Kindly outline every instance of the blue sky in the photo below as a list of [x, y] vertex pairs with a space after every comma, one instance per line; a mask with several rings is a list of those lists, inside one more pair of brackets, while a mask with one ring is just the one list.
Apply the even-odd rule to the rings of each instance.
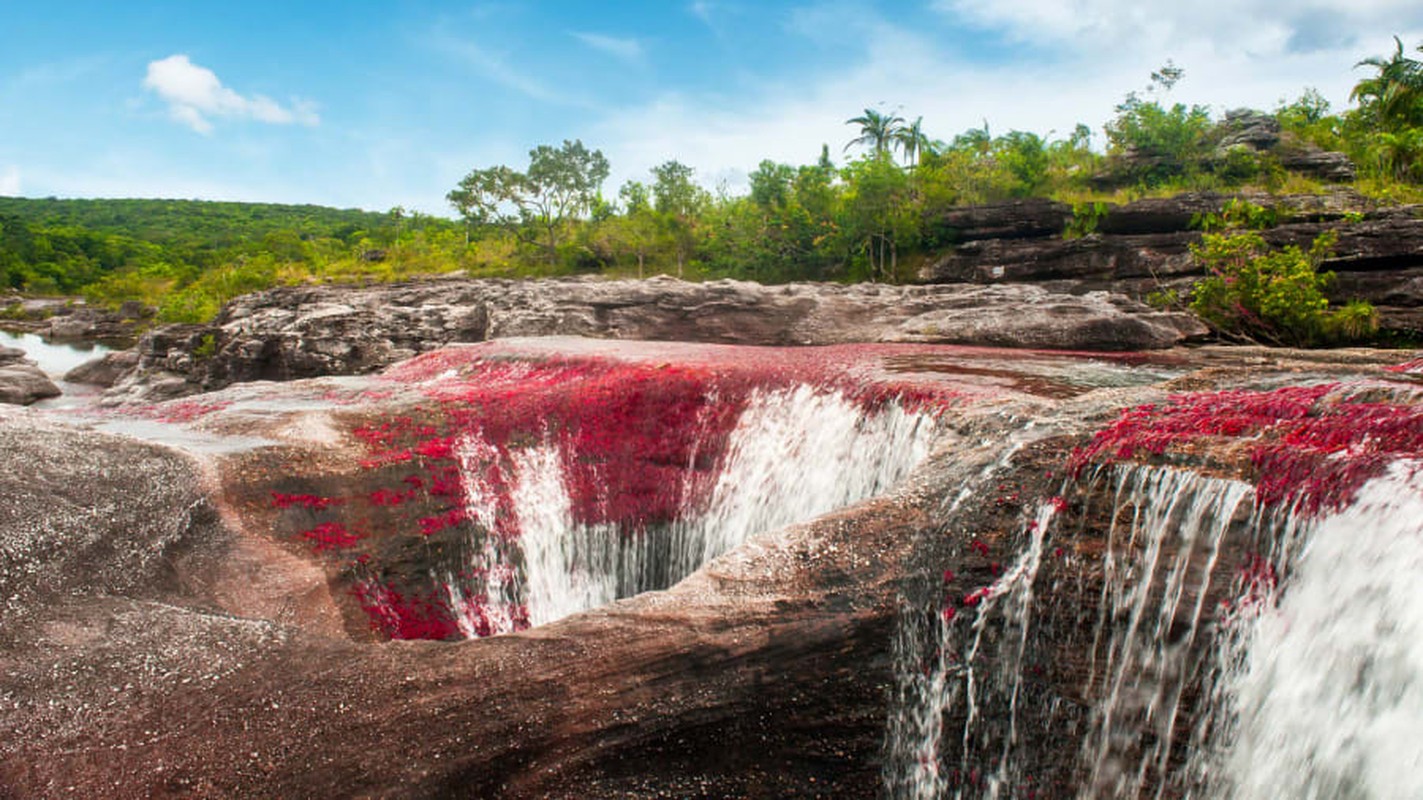
[[1411, 0], [1199, 0], [1190, 4], [1136, 0], [927, 0], [912, 2], [743, 2], [736, 0], [649, 2], [240, 2], [0, 2], [0, 194], [95, 197], [167, 197], [305, 202], [383, 210], [396, 205], [449, 215], [443, 196], [469, 169], [503, 163], [522, 169], [532, 146], [576, 137], [608, 154], [614, 172], [606, 191], [671, 157], [692, 165], [703, 183], [737, 190], [761, 158], [808, 163], [826, 142], [837, 156], [852, 133], [843, 121], [872, 105], [923, 119], [928, 134], [944, 139], [986, 120], [995, 133], [1014, 128], [1065, 132], [1081, 121], [1099, 130], [1115, 104], [1169, 57], [1187, 71], [1173, 98], [1223, 109], [1244, 105], [1268, 108], [1312, 85], [1343, 107], [1360, 58], [1389, 51], [1396, 33], [1411, 47], [1423, 41], [1423, 3]]

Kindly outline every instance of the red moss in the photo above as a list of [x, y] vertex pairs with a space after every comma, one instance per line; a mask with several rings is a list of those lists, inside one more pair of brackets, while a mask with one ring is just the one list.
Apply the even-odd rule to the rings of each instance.
[[1366, 395], [1349, 396], [1337, 383], [1262, 392], [1235, 391], [1178, 395], [1161, 407], [1148, 405], [1128, 410], [1070, 457], [1071, 467], [1079, 473], [1087, 464], [1140, 459], [1212, 443], [1245, 442], [1251, 479], [1256, 483], [1256, 502], [1263, 506], [1293, 506], [1302, 514], [1311, 515], [1348, 506], [1364, 482], [1381, 474], [1393, 460], [1423, 456], [1423, 409], [1415, 402], [1382, 402], [1367, 399]]
[[463, 634], [454, 614], [445, 600], [436, 596], [412, 597], [402, 594], [392, 585], [384, 585], [373, 582], [359, 582], [351, 590], [370, 620], [372, 628], [392, 639], [430, 639], [441, 640], [461, 638]]
[[[940, 385], [918, 388], [863, 379], [846, 369], [828, 369], [823, 354], [811, 359], [803, 351], [727, 350], [706, 362], [681, 365], [600, 357], [499, 357], [491, 347], [448, 349], [425, 354], [387, 371], [386, 380], [413, 385], [434, 403], [405, 415], [371, 421], [350, 431], [365, 450], [360, 467], [380, 474], [381, 487], [351, 500], [379, 510], [382, 528], [425, 538], [469, 526], [464, 535], [486, 535], [515, 540], [520, 534], [511, 496], [518, 462], [532, 447], [548, 447], [557, 457], [575, 525], [614, 525], [630, 536], [700, 510], [709, 499], [738, 419], [755, 390], [782, 390], [808, 381], [841, 393], [870, 412], [896, 402], [912, 410], [944, 406], [953, 394]], [[358, 594], [374, 628], [393, 638], [446, 638], [461, 626], [481, 636], [493, 630], [485, 599], [465, 591], [484, 582], [465, 575], [455, 589], [413, 600], [388, 585], [365, 584]], [[500, 610], [515, 615], [514, 627], [527, 626], [527, 612]], [[454, 610], [443, 597], [463, 598]]]
[[313, 543], [313, 550], [317, 552], [342, 549], [354, 546], [361, 537], [348, 531], [344, 525], [338, 522], [323, 522], [311, 529], [302, 532], [301, 536]]
[[1416, 375], [1423, 374], [1423, 358], [1418, 358], [1399, 364], [1384, 368], [1391, 372]]
[[368, 494], [367, 499], [373, 506], [398, 506], [408, 501], [414, 497], [415, 489], [411, 489], [404, 492], [398, 492], [382, 488]]
[[147, 417], [161, 422], [181, 424], [188, 423], [214, 412], [222, 410], [231, 405], [231, 401], [202, 402], [198, 401], [176, 401], [140, 407], [135, 411], [138, 415]]
[[286, 494], [273, 491], [271, 495], [271, 505], [276, 508], [283, 509], [298, 507], [316, 510], [324, 509], [334, 505], [339, 505], [345, 502], [343, 498], [324, 497], [307, 494]]
[[969, 607], [977, 606], [983, 599], [987, 598], [992, 591], [992, 586], [985, 586], [970, 593], [964, 596], [962, 600], [962, 605]]

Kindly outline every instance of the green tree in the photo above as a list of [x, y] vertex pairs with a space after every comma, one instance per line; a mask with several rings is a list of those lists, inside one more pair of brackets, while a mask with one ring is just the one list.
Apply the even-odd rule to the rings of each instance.
[[692, 181], [695, 173], [692, 168], [673, 159], [652, 168], [654, 182], [651, 190], [655, 209], [662, 219], [664, 229], [673, 243], [678, 277], [683, 277], [686, 264], [695, 246], [695, 231], [699, 214], [707, 203], [707, 193]]
[[849, 119], [845, 124], [860, 126], [860, 135], [846, 144], [845, 151], [856, 146], [866, 146], [875, 157], [885, 156], [897, 141], [906, 120], [893, 113], [882, 113], [874, 109], [866, 108], [863, 115]]
[[919, 212], [909, 201], [909, 182], [907, 176], [887, 156], [863, 158], [848, 165], [842, 174], [847, 185], [842, 214], [842, 232], [851, 248], [864, 255], [868, 263], [870, 280], [893, 281], [897, 278], [899, 248], [912, 244], [918, 233]]
[[[1178, 102], [1166, 108], [1156, 99], [1145, 100], [1136, 92], [1131, 92], [1116, 108], [1117, 116], [1105, 126], [1110, 155], [1128, 160], [1130, 176], [1151, 185], [1188, 172], [1202, 162], [1209, 149], [1208, 133], [1213, 129], [1209, 109], [1199, 105], [1187, 106]], [[1151, 76], [1151, 84], [1146, 91], [1150, 95], [1163, 95], [1171, 90], [1184, 75], [1184, 71], [1169, 62]]]
[[919, 162], [920, 156], [929, 144], [929, 140], [922, 128], [923, 117], [919, 116], [913, 123], [902, 126], [892, 134], [894, 144], [903, 154], [907, 165], [914, 168]]
[[1307, 252], [1296, 246], [1273, 248], [1258, 231], [1244, 226], [1262, 224], [1269, 216], [1256, 205], [1233, 200], [1221, 215], [1207, 218], [1207, 231], [1191, 251], [1207, 270], [1207, 277], [1193, 286], [1190, 308], [1223, 336], [1293, 346], [1310, 346], [1363, 340], [1377, 331], [1377, 317], [1371, 305], [1357, 301], [1331, 311], [1325, 291], [1335, 276], [1318, 270], [1338, 240], [1334, 231], [1321, 232]]
[[496, 224], [533, 230], [534, 235], [530, 238], [541, 246], [549, 264], [556, 263], [563, 230], [570, 220], [590, 211], [610, 167], [600, 150], [588, 150], [579, 140], [565, 140], [559, 149], [543, 144], [531, 151], [528, 171], [521, 173], [503, 165], [470, 172], [446, 198], [470, 225]]
[[1358, 101], [1360, 112], [1382, 128], [1392, 130], [1423, 124], [1423, 62], [1406, 56], [1401, 38], [1394, 36], [1396, 50], [1387, 57], [1369, 57], [1357, 63], [1355, 68], [1367, 66], [1374, 69], [1376, 74], [1358, 82], [1351, 92], [1350, 99]]

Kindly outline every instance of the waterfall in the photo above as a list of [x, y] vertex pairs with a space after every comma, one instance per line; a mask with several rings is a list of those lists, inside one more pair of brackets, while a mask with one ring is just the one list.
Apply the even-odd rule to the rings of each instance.
[[[1178, 470], [1131, 466], [1111, 470], [1112, 498], [1105, 550], [1096, 566], [1043, 567], [1050, 543], [1068, 535], [1057, 529], [1056, 502], [1044, 503], [1021, 525], [1017, 560], [979, 596], [972, 614], [937, 614], [938, 623], [924, 631], [923, 614], [911, 615], [895, 643], [902, 697], [890, 720], [885, 775], [887, 793], [901, 797], [1013, 797], [1044, 791], [1055, 796], [1071, 783], [1088, 797], [1135, 797], [1164, 774], [1179, 742], [1179, 713], [1190, 683], [1202, 674], [1202, 655], [1193, 647], [1207, 619], [1206, 599], [1223, 541], [1229, 531], [1249, 523], [1249, 485]], [[1083, 695], [1099, 698], [1089, 709], [1049, 696], [1044, 675], [1051, 668], [1072, 673]], [[1063, 653], [1034, 637], [1040, 629], [1089, 632], [1083, 640], [1066, 643]]]
[[1220, 679], [1224, 715], [1234, 723], [1223, 728], [1202, 758], [1208, 763], [1208, 796], [1243, 798], [1423, 798], [1423, 580], [1423, 478], [1415, 464], [1396, 464], [1387, 475], [1367, 483], [1352, 506], [1306, 527], [1294, 547], [1286, 548], [1279, 594], [1254, 615], [1243, 635], [1243, 656]]
[[1092, 798], [1372, 798], [1423, 797], [1423, 582], [1423, 477], [1414, 464], [1402, 463], [1364, 487], [1349, 508], [1316, 520], [1255, 508], [1253, 488], [1245, 483], [1160, 467], [1118, 466], [1105, 470], [1101, 552], [1086, 558], [1044, 558], [1075, 535], [1046, 503], [1017, 533], [1015, 562], [981, 595], [971, 615], [921, 607], [905, 611], [894, 645], [900, 692], [887, 729], [885, 788], [890, 796], [910, 798], [1060, 796]]
[[[841, 395], [803, 385], [792, 389], [753, 392], [730, 434], [708, 498], [694, 507], [689, 499], [679, 519], [633, 531], [614, 523], [576, 522], [559, 441], [550, 440], [510, 449], [508, 469], [501, 475], [503, 486], [492, 485], [487, 470], [474, 467], [492, 460], [492, 445], [472, 435], [459, 446], [468, 515], [479, 529], [472, 544], [471, 586], [450, 589], [451, 606], [462, 610], [461, 630], [471, 636], [485, 620], [494, 634], [517, 630], [523, 613], [529, 624], [540, 625], [647, 590], [666, 588], [753, 535], [812, 518], [881, 493], [900, 482], [929, 452], [935, 429], [934, 417], [890, 404], [871, 412]], [[517, 530], [517, 536], [501, 534], [500, 530]], [[504, 514], [513, 522], [500, 525]]]

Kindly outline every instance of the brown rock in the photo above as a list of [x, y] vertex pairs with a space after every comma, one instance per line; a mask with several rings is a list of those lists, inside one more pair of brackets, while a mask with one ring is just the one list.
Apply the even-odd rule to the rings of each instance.
[[29, 363], [13, 363], [0, 367], [0, 403], [20, 405], [28, 405], [42, 399], [59, 396], [61, 391], [40, 368]]

